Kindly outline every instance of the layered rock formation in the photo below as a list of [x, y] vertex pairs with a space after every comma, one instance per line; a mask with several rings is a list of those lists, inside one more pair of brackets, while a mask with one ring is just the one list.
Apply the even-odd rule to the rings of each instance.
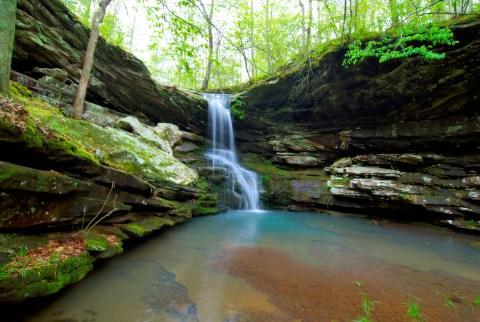
[[469, 229], [477, 228], [480, 217], [478, 177], [480, 173], [480, 20], [473, 20], [468, 23], [452, 27], [459, 44], [451, 48], [438, 48], [446, 52], [446, 58], [438, 61], [425, 61], [416, 57], [381, 64], [370, 59], [356, 66], [343, 68], [344, 49], [333, 50], [311, 65], [265, 82], [244, 93], [239, 99], [245, 103], [247, 117], [237, 122], [239, 144], [244, 151], [263, 155], [263, 161], [248, 156], [245, 161], [253, 168], [264, 174], [266, 191], [265, 201], [275, 206], [287, 206], [291, 209], [337, 209], [375, 214], [399, 215], [408, 220], [432, 219], [455, 225], [462, 224]]
[[[63, 115], [61, 110], [31, 96], [29, 91], [17, 83], [10, 90], [15, 96], [13, 100], [0, 100], [0, 147], [3, 151], [0, 162], [0, 302], [16, 302], [32, 297], [48, 295], [82, 278], [91, 270], [94, 259], [113, 256], [122, 252], [122, 241], [134, 237], [142, 237], [165, 226], [171, 226], [197, 215], [218, 213], [218, 198], [196, 172], [175, 158], [172, 151], [175, 146], [191, 143], [192, 137], [199, 144], [196, 134], [180, 131], [175, 125], [162, 123], [153, 128], [132, 117], [121, 118], [116, 115], [108, 117], [94, 117], [90, 110], [90, 118], [99, 124], [74, 120]], [[112, 119], [117, 119], [115, 128], [107, 125]], [[36, 236], [35, 232], [43, 232], [42, 236]]]
[[[140, 237], [195, 216], [220, 212], [218, 197], [192, 168], [202, 164], [203, 160], [196, 155], [204, 149], [203, 131], [206, 126], [206, 102], [191, 94], [156, 84], [143, 63], [131, 54], [100, 39], [95, 52], [95, 60], [88, 92], [84, 121], [77, 121], [67, 117], [80, 75], [84, 51], [88, 43], [89, 30], [77, 21], [59, 0], [19, 0], [13, 62], [14, 78], [35, 91], [35, 96], [19, 83], [12, 83], [11, 91], [15, 99], [0, 101], [0, 162], [0, 304], [53, 293], [85, 276], [92, 268], [92, 262], [97, 258], [109, 257], [121, 253], [123, 240]], [[45, 100], [55, 103], [59, 108], [46, 104]], [[188, 163], [190, 167], [179, 161], [177, 157]]]

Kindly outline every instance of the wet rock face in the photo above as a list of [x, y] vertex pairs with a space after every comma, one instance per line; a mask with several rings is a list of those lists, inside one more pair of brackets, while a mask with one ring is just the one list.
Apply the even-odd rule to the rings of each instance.
[[[206, 126], [206, 102], [198, 98], [159, 86], [153, 80], [144, 64], [131, 54], [108, 44], [101, 37], [97, 44], [90, 85], [87, 94], [87, 100], [129, 114], [150, 119], [154, 122], [167, 122], [176, 124], [185, 129], [195, 130], [201, 133]], [[74, 90], [67, 90], [73, 93], [78, 83], [83, 62], [84, 51], [87, 46], [89, 30], [72, 17], [60, 0], [18, 0], [17, 22], [12, 66], [14, 70], [37, 78], [48, 77], [56, 81], [58, 85], [70, 85]]]

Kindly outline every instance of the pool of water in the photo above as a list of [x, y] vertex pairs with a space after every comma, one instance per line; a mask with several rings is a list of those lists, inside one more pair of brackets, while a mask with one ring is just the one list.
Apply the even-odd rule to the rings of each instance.
[[[474, 303], [480, 295], [480, 238], [431, 228], [347, 216], [265, 211], [261, 212], [235, 211], [216, 216], [197, 218], [162, 232], [127, 251], [122, 256], [104, 262], [85, 279], [46, 301], [26, 316], [19, 318], [23, 321], [281, 321], [351, 321], [367, 315], [374, 321], [411, 321], [408, 315], [414, 304], [418, 305], [420, 314], [425, 321], [480, 321], [480, 305]], [[370, 309], [365, 309], [365, 303], [372, 305]]]

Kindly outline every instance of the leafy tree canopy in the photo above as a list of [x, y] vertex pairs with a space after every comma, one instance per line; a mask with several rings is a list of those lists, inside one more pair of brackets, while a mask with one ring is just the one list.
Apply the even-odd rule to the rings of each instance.
[[[107, 40], [132, 52], [143, 59], [156, 79], [163, 83], [198, 89], [204, 85], [207, 77], [209, 88], [222, 88], [243, 82], [273, 76], [279, 69], [287, 70], [306, 62], [312, 62], [333, 46], [350, 45], [343, 65], [357, 64], [369, 57], [376, 57], [380, 62], [417, 55], [429, 59], [441, 59], [443, 55], [439, 46], [450, 46], [456, 43], [445, 22], [467, 16], [479, 17], [480, 0], [296, 0], [141, 0], [135, 1], [113, 0], [100, 31]], [[99, 0], [63, 0], [82, 22], [88, 25]], [[359, 39], [374, 39], [362, 43]]]

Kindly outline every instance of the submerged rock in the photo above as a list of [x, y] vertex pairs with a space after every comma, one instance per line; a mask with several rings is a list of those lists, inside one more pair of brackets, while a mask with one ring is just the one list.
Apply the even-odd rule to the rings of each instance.
[[151, 310], [156, 313], [166, 313], [169, 317], [169, 319], [187, 322], [198, 322], [196, 305], [188, 299], [188, 292], [187, 288], [176, 281], [174, 274], [166, 271], [159, 265], [156, 269], [156, 276], [145, 293], [143, 300], [150, 309]]

